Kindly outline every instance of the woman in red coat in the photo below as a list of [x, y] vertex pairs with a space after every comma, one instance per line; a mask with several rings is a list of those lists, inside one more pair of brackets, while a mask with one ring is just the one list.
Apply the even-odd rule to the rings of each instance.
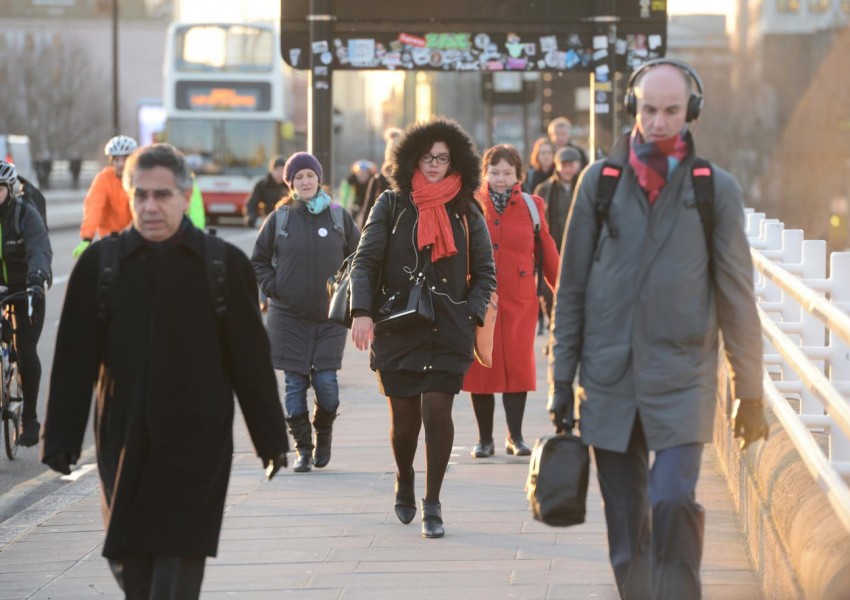
[[[509, 145], [498, 145], [488, 149], [483, 158], [483, 186], [477, 195], [486, 215], [496, 265], [499, 311], [495, 326], [493, 361], [492, 369], [475, 362], [465, 376], [463, 390], [471, 392], [473, 406], [479, 430], [479, 441], [471, 453], [476, 459], [494, 455], [493, 424], [496, 393], [502, 393], [508, 429], [506, 453], [523, 456], [531, 453], [522, 436], [522, 424], [527, 392], [536, 390], [536, 375], [534, 343], [537, 324], [538, 304], [534, 227], [531, 211], [521, 190], [522, 160], [516, 149]], [[543, 200], [537, 196], [528, 196], [536, 207], [540, 226], [540, 243], [544, 278], [552, 289], [556, 282], [559, 260], [557, 249], [546, 224]]]

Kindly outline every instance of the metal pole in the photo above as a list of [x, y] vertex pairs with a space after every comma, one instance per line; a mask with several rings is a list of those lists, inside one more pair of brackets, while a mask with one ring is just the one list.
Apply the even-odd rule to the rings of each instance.
[[112, 5], [112, 106], [112, 126], [114, 135], [120, 134], [120, 114], [119, 91], [119, 60], [118, 37], [119, 5], [118, 0], [113, 0]]
[[324, 184], [333, 185], [331, 156], [332, 136], [332, 49], [333, 27], [332, 0], [310, 0], [310, 13], [307, 18], [309, 22], [310, 64], [310, 78], [308, 92], [308, 151], [314, 155], [322, 165], [324, 172]]

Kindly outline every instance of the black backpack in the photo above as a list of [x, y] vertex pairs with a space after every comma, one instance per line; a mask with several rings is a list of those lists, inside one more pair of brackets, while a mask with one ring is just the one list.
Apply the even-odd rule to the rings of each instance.
[[[115, 232], [108, 237], [102, 239], [100, 243], [99, 268], [96, 291], [98, 320], [102, 323], [107, 323], [110, 319], [112, 298], [114, 295], [120, 261], [120, 249], [121, 239], [119, 233]], [[209, 229], [209, 235], [204, 235], [204, 256], [210, 300], [217, 318], [221, 322], [227, 313], [225, 244], [223, 240], [216, 236], [215, 230]]]
[[16, 229], [16, 233], [20, 236], [21, 232], [20, 227], [22, 204], [25, 203], [35, 208], [41, 216], [46, 228], [47, 228], [46, 208], [46, 201], [43, 195], [37, 187], [23, 177], [19, 175], [17, 175], [22, 187], [22, 193], [20, 197], [23, 202], [19, 202], [16, 207], [14, 220]]
[[[709, 273], [713, 276], [713, 259], [712, 244], [714, 224], [714, 209], [715, 193], [712, 167], [709, 161], [696, 157], [691, 168], [691, 174], [695, 195], [695, 201], [704, 233], [704, 237], [709, 259]], [[597, 195], [594, 201], [595, 221], [596, 229], [594, 247], [598, 244], [603, 227], [607, 227], [610, 238], [618, 238], [619, 230], [612, 221], [610, 214], [611, 203], [623, 171], [622, 163], [610, 159], [604, 163], [598, 182]]]

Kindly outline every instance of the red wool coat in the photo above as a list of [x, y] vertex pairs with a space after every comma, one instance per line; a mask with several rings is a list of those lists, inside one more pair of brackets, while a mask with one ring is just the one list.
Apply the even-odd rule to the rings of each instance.
[[[520, 184], [515, 185], [507, 207], [501, 215], [496, 212], [485, 183], [477, 198], [484, 207], [494, 252], [497, 280], [498, 310], [495, 328], [493, 360], [493, 368], [487, 368], [475, 361], [465, 376], [463, 390], [474, 393], [488, 394], [531, 391], [536, 389], [536, 375], [534, 342], [537, 326], [538, 307], [537, 282], [534, 273], [534, 237], [532, 220], [527, 206], [522, 197]], [[541, 218], [541, 242], [543, 254], [543, 274], [550, 287], [554, 288], [559, 264], [557, 248], [546, 223], [543, 200], [537, 196], [532, 196]]]

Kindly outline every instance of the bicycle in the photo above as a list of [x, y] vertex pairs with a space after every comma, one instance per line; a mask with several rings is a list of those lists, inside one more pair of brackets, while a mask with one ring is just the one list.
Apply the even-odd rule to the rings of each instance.
[[23, 389], [17, 361], [17, 354], [14, 342], [15, 338], [15, 316], [11, 303], [24, 297], [28, 299], [28, 316], [32, 317], [32, 292], [28, 290], [9, 294], [7, 286], [0, 286], [0, 375], [0, 407], [2, 407], [2, 416], [5, 451], [8, 458], [14, 461], [18, 448], [23, 406]]

